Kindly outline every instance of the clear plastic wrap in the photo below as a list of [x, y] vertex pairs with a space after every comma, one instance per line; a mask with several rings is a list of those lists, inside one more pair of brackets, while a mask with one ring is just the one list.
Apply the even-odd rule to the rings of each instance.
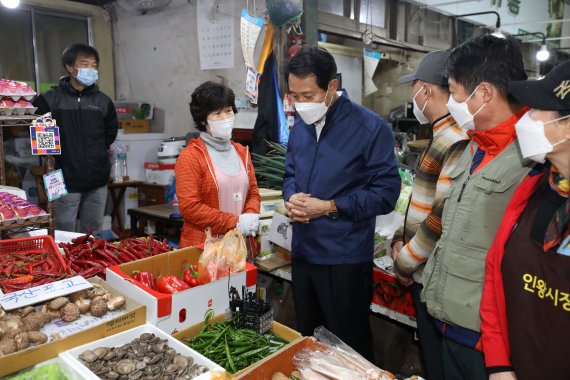
[[293, 358], [293, 363], [301, 373], [304, 380], [321, 380], [325, 379], [330, 380], [391, 380], [395, 379], [394, 375], [386, 371], [380, 369], [365, 359], [324, 327], [320, 327], [315, 330], [314, 336], [324, 347], [320, 349], [304, 349], [298, 352]]

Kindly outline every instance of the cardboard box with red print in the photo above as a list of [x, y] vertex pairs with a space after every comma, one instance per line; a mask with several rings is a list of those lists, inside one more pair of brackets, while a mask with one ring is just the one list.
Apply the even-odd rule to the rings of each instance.
[[375, 267], [373, 272], [374, 284], [374, 289], [372, 302], [373, 306], [376, 305], [394, 312], [410, 317], [415, 318], [415, 310], [411, 296], [410, 290], [406, 287], [400, 284], [395, 276], [380, 269]]
[[246, 270], [212, 282], [172, 294], [166, 294], [155, 291], [130, 277], [134, 271], [144, 271], [153, 273], [159, 278], [166, 275], [174, 275], [182, 279], [182, 272], [191, 265], [197, 264], [202, 250], [194, 247], [179, 250], [132, 262], [107, 268], [106, 275], [106, 280], [112, 287], [119, 289], [129, 297], [146, 306], [147, 316], [147, 322], [151, 323], [169, 334], [177, 332], [203, 321], [205, 313], [211, 308], [215, 314], [223, 314], [229, 306], [229, 299], [228, 290], [231, 285], [241, 293], [242, 286], [246, 286], [248, 291], [255, 292], [257, 276], [257, 268], [250, 264], [246, 264]]

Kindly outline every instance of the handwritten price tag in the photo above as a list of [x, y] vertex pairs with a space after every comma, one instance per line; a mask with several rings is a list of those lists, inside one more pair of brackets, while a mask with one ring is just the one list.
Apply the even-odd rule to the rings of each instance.
[[48, 284], [42, 285], [19, 291], [3, 294], [0, 290], [0, 305], [7, 311], [39, 303], [48, 300], [63, 296], [83, 290], [92, 288], [94, 286], [81, 276], [77, 276], [62, 280], [61, 280]]

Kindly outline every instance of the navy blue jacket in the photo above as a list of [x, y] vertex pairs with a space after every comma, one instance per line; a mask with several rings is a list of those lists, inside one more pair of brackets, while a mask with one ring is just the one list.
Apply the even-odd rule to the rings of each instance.
[[314, 125], [307, 125], [300, 118], [293, 127], [289, 139], [283, 186], [283, 198], [287, 199], [294, 194], [302, 192], [323, 200], [334, 200], [341, 217], [334, 220], [326, 216], [313, 220], [309, 224], [293, 223], [292, 252], [293, 259], [311, 263], [330, 265], [363, 263], [373, 260], [373, 240], [376, 216], [389, 213], [393, 210], [400, 192], [400, 179], [394, 149], [394, 138], [391, 130], [385, 121], [375, 113], [341, 96], [331, 106], [326, 116], [326, 121], [318, 142]]

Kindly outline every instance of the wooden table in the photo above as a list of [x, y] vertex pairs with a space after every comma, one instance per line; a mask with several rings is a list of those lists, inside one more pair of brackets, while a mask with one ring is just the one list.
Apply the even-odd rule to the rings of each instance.
[[113, 182], [109, 183], [108, 187], [112, 202], [112, 212], [111, 210], [112, 223], [116, 219], [118, 227], [118, 233], [119, 237], [123, 237], [125, 233], [124, 225], [121, 214], [120, 206], [124, 199], [125, 192], [127, 187], [136, 187], [140, 186], [143, 182], [139, 181], [129, 180], [130, 181], [117, 182]]
[[180, 212], [178, 206], [174, 206], [170, 204], [162, 204], [158, 205], [148, 206], [131, 209], [127, 211], [131, 219], [131, 229], [133, 236], [136, 236], [136, 232], [138, 227], [138, 221], [141, 220], [153, 221], [159, 224], [177, 227], [177, 228], [181, 229], [184, 222], [183, 219], [174, 219], [170, 218], [171, 214]]

